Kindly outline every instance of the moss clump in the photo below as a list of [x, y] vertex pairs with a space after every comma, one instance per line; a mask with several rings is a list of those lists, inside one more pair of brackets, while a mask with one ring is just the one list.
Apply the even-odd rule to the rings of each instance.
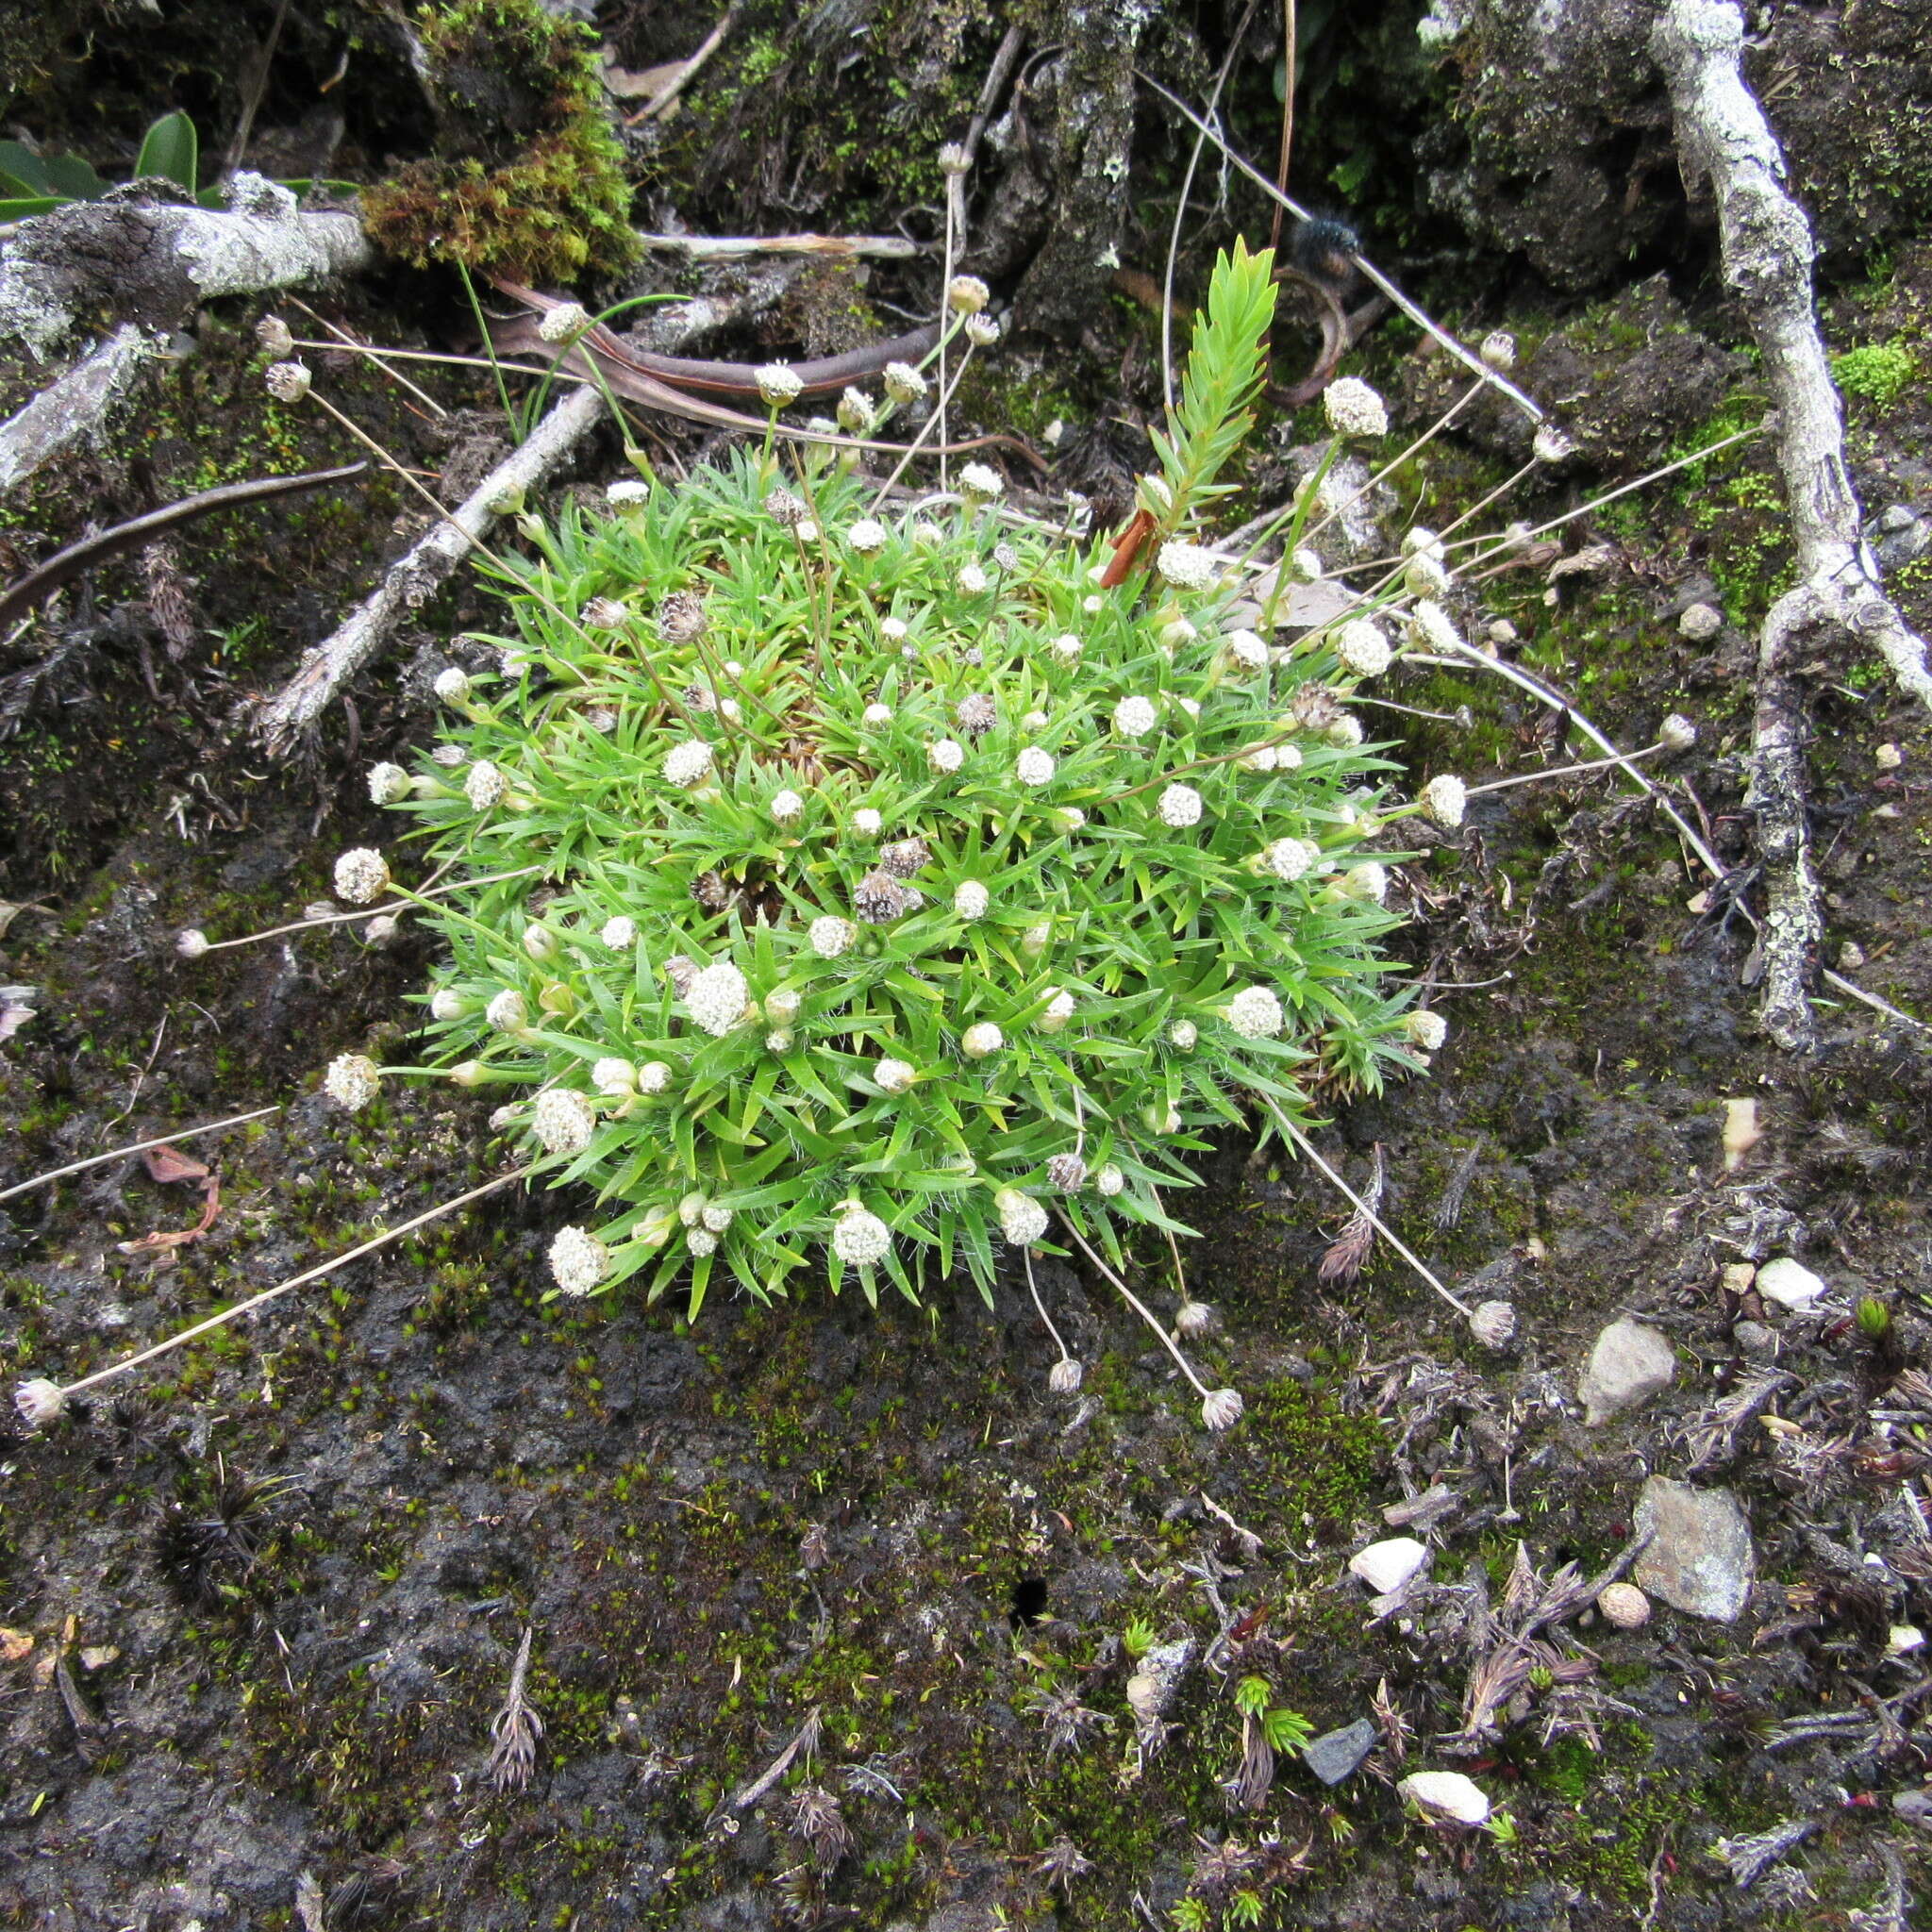
[[1834, 377], [1844, 393], [1864, 398], [1880, 408], [1890, 408], [1918, 375], [1916, 358], [1903, 342], [1894, 342], [1865, 345], [1832, 357]]
[[378, 246], [419, 266], [441, 259], [532, 282], [569, 283], [588, 273], [612, 273], [633, 260], [639, 248], [627, 218], [630, 195], [619, 142], [605, 116], [591, 38], [580, 25], [550, 17], [535, 0], [461, 0], [461, 4], [426, 12], [419, 26], [440, 124], [437, 157], [409, 162], [364, 195], [364, 223]]

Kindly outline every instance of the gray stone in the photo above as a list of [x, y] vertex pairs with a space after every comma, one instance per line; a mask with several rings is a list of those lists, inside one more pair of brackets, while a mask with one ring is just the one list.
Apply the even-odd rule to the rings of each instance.
[[1932, 1827], [1932, 1790], [1914, 1789], [1896, 1792], [1891, 1799], [1891, 1807], [1896, 1815], [1907, 1823], [1920, 1827]]
[[1743, 1354], [1757, 1356], [1768, 1356], [1775, 1354], [1779, 1345], [1776, 1332], [1765, 1324], [1748, 1320], [1741, 1320], [1734, 1324], [1731, 1332], [1734, 1342]]
[[1745, 1606], [1755, 1573], [1755, 1555], [1748, 1520], [1730, 1490], [1703, 1490], [1666, 1478], [1653, 1477], [1644, 1486], [1635, 1512], [1637, 1535], [1655, 1534], [1634, 1568], [1634, 1579], [1640, 1587], [1682, 1612], [1726, 1623], [1734, 1621]]
[[1302, 1756], [1308, 1769], [1326, 1786], [1338, 1785], [1357, 1771], [1375, 1746], [1380, 1733], [1372, 1720], [1364, 1719], [1309, 1740], [1303, 1748]]
[[1594, 1426], [1641, 1405], [1669, 1386], [1674, 1378], [1675, 1358], [1669, 1341], [1658, 1331], [1625, 1316], [1608, 1325], [1597, 1337], [1579, 1385], [1579, 1394], [1586, 1407], [1585, 1423]]

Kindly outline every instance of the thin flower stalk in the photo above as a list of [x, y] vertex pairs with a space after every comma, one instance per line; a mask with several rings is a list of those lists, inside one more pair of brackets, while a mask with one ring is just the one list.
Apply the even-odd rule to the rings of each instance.
[[[385, 904], [382, 900], [350, 911], [315, 916], [233, 939], [208, 941], [200, 957], [218, 950], [236, 948], [306, 930], [368, 920], [384, 915]], [[407, 889], [391, 880], [384, 896], [420, 904], [441, 900], [447, 894], [531, 875], [541, 868], [529, 866], [473, 878], [466, 877], [415, 890]]]
[[266, 1118], [282, 1110], [279, 1103], [262, 1108], [195, 1126], [173, 1130], [151, 1139], [76, 1161], [0, 1190], [0, 1202], [92, 1168], [136, 1155], [164, 1145], [170, 1145], [212, 1132]]
[[230, 1307], [144, 1350], [59, 1388], [63, 1399], [117, 1377], [215, 1330], [300, 1287], [327, 1276], [355, 1260], [493, 1193], [524, 1177], [522, 1169], [499, 1176], [387, 1230], [335, 1257]]
[[1159, 1339], [1195, 1391], [1206, 1400], [1212, 1393], [1200, 1379], [1167, 1329], [1109, 1265], [1097, 1254], [1065, 1212], [1059, 1211], [1058, 1218], [1076, 1244], [1093, 1265]]

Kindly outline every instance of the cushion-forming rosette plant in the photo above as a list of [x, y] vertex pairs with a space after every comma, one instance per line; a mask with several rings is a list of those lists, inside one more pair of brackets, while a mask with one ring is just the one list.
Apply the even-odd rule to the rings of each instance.
[[[1231, 588], [1173, 532], [1226, 452], [1204, 459], [1182, 409], [1165, 448], [1168, 568], [1099, 588], [1106, 552], [1006, 525], [982, 499], [873, 517], [855, 478], [811, 463], [790, 480], [752, 452], [599, 515], [525, 523], [536, 552], [507, 590], [515, 625], [496, 677], [472, 675], [448, 735], [463, 763], [427, 759], [401, 802], [452, 878], [532, 871], [423, 906], [449, 947], [433, 993], [435, 1057], [467, 1081], [516, 1090], [499, 1120], [552, 1179], [593, 1188], [604, 1213], [555, 1256], [559, 1285], [575, 1293], [647, 1270], [654, 1298], [689, 1267], [693, 1307], [719, 1263], [760, 1299], [822, 1255], [834, 1288], [850, 1266], [872, 1294], [881, 1272], [906, 1292], [958, 1267], [989, 1290], [998, 1241], [1041, 1241], [1052, 1205], [1118, 1257], [1122, 1223], [1168, 1224], [1158, 1190], [1186, 1185], [1205, 1129], [1242, 1119], [1244, 1095], [1297, 1115], [1314, 1090], [1374, 1086], [1404, 1055], [1402, 995], [1383, 990], [1384, 873], [1364, 852], [1385, 764], [1341, 704], [1353, 676], [1327, 643], [1274, 653], [1224, 619]], [[1221, 372], [1211, 320], [1196, 341], [1188, 397], [1208, 393], [1216, 437], [1251, 393], [1267, 259], [1240, 258], [1218, 275]], [[1228, 277], [1249, 300], [1226, 327]]]

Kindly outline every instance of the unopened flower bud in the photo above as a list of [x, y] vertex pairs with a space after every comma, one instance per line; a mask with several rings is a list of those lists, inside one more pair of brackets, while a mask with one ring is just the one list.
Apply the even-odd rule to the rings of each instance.
[[176, 953], [185, 959], [195, 960], [201, 958], [210, 948], [210, 943], [205, 932], [197, 928], [186, 928], [177, 935], [175, 945]]

